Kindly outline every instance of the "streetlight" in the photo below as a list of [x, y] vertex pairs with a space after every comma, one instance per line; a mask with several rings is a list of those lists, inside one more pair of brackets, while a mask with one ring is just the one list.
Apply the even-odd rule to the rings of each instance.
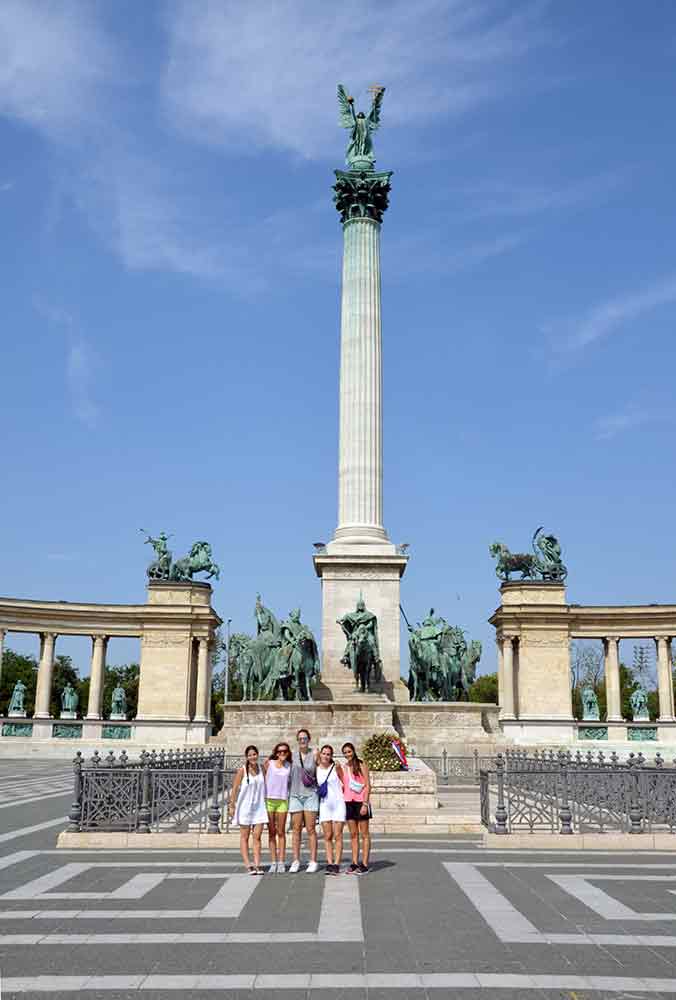
[[228, 619], [226, 623], [226, 655], [225, 672], [224, 701], [229, 702], [229, 657], [230, 635], [230, 626], [233, 619]]

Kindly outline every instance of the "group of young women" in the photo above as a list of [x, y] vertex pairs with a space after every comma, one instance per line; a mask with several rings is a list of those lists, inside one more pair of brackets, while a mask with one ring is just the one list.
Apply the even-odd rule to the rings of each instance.
[[[310, 746], [310, 732], [301, 728], [297, 734], [297, 748], [293, 753], [287, 742], [278, 743], [267, 760], [260, 765], [258, 749], [252, 745], [245, 749], [245, 764], [237, 772], [230, 797], [229, 812], [240, 830], [240, 848], [244, 864], [251, 875], [263, 875], [261, 860], [263, 826], [268, 825], [271, 861], [268, 873], [286, 872], [286, 838], [287, 816], [291, 817], [292, 849], [291, 873], [299, 872], [302, 830], [306, 829], [310, 859], [306, 871], [311, 874], [318, 871], [317, 819], [322, 827], [327, 860], [326, 875], [339, 875], [342, 856], [344, 823], [348, 824], [351, 841], [351, 863], [345, 871], [349, 874], [366, 874], [369, 869], [371, 808], [369, 802], [371, 791], [368, 766], [358, 757], [353, 743], [347, 742], [341, 748], [345, 763], [335, 762], [333, 747], [327, 744], [316, 750]], [[253, 864], [249, 851], [252, 838]]]

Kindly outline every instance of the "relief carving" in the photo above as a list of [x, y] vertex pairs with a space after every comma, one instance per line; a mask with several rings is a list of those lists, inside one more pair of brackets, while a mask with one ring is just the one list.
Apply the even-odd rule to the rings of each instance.
[[172, 632], [164, 631], [162, 632], [144, 632], [142, 641], [144, 645], [150, 647], [170, 647], [187, 645], [191, 638], [190, 632]]

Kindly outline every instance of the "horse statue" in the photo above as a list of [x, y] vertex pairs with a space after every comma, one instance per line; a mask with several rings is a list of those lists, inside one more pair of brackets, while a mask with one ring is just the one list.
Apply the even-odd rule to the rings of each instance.
[[564, 582], [568, 571], [562, 561], [561, 547], [555, 535], [543, 533], [543, 527], [539, 527], [534, 534], [532, 541], [533, 554], [523, 553], [512, 553], [507, 546], [500, 542], [494, 542], [489, 547], [490, 555], [496, 559], [496, 575], [505, 582], [510, 581], [510, 572], [521, 572], [520, 580], [533, 579], [540, 576], [543, 581], [556, 582]]
[[349, 655], [350, 665], [355, 681], [355, 688], [363, 693], [371, 690], [371, 683], [373, 679], [379, 683], [381, 679], [381, 668], [380, 661], [375, 657], [371, 632], [367, 625], [359, 624], [354, 630], [349, 641]]
[[462, 628], [450, 625], [443, 617], [436, 616], [432, 608], [427, 617], [414, 629], [408, 622], [410, 659], [409, 678], [409, 694], [411, 701], [453, 701], [468, 700], [470, 687], [474, 680], [478, 661], [481, 655], [481, 642], [474, 640], [468, 645]]
[[254, 700], [257, 692], [260, 698], [253, 658], [249, 649], [251, 637], [244, 634], [236, 633], [230, 637], [229, 648], [229, 662], [235, 676], [237, 676], [242, 686], [243, 692], [242, 698], [245, 702]]
[[289, 658], [289, 667], [291, 675], [291, 684], [295, 693], [296, 700], [303, 701], [312, 701], [311, 687], [319, 676], [320, 670], [320, 663], [318, 651], [315, 639], [309, 629], [304, 629], [297, 637]]
[[205, 572], [208, 579], [214, 578], [219, 580], [220, 574], [220, 567], [213, 561], [211, 547], [207, 541], [197, 541], [192, 546], [188, 556], [178, 560], [171, 566], [170, 577], [171, 581], [190, 581], [197, 572]]

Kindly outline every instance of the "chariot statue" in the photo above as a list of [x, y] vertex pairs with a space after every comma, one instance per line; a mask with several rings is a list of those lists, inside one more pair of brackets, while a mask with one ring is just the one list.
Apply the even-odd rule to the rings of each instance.
[[150, 580], [163, 581], [185, 582], [190, 581], [195, 574], [202, 572], [206, 573], [208, 579], [220, 577], [220, 568], [213, 560], [211, 546], [207, 541], [198, 541], [193, 544], [188, 555], [175, 561], [172, 553], [167, 546], [169, 536], [163, 531], [155, 538], [143, 529], [139, 529], [146, 535], [145, 544], [151, 544], [155, 552], [156, 557], [147, 568], [147, 575]]
[[414, 629], [408, 622], [410, 663], [409, 670], [409, 696], [412, 701], [460, 701], [469, 699], [469, 689], [475, 678], [476, 670], [481, 654], [481, 644], [477, 639], [467, 643], [462, 629], [451, 625], [442, 616], [436, 616], [433, 607], [426, 618]]
[[355, 691], [367, 692], [372, 690], [373, 683], [379, 684], [382, 679], [382, 664], [379, 646], [377, 616], [367, 609], [361, 593], [354, 612], [348, 612], [338, 620], [347, 641], [341, 662], [354, 674]]
[[555, 535], [543, 533], [544, 529], [540, 526], [534, 534], [532, 541], [533, 554], [525, 553], [512, 553], [507, 546], [500, 542], [494, 542], [489, 547], [490, 555], [496, 559], [496, 575], [505, 582], [509, 582], [511, 572], [521, 572], [520, 580], [539, 578], [543, 581], [556, 582], [563, 582], [566, 578], [568, 571], [562, 560], [561, 546]]

